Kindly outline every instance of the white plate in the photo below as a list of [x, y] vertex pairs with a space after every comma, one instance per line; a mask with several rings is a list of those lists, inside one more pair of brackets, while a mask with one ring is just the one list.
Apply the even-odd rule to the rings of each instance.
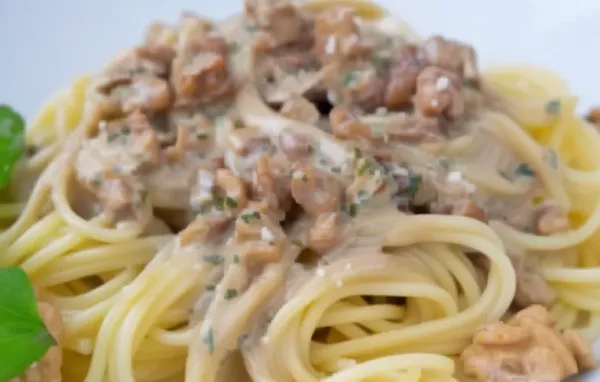
[[[176, 20], [181, 10], [190, 9], [218, 19], [239, 11], [243, 0], [52, 0], [0, 0], [0, 103], [9, 103], [30, 118], [46, 98], [76, 75], [96, 71], [109, 58], [117, 52], [140, 41], [145, 26], [153, 19]], [[477, 48], [482, 65], [493, 63], [536, 63], [560, 72], [568, 80], [574, 93], [581, 97], [581, 111], [600, 100], [598, 67], [600, 60], [600, 48], [598, 44], [600, 33], [600, 0], [504, 0], [500, 1], [460, 0], [380, 0], [381, 4], [410, 23], [423, 35], [438, 33], [468, 41]], [[581, 381], [600, 381], [600, 371]]]

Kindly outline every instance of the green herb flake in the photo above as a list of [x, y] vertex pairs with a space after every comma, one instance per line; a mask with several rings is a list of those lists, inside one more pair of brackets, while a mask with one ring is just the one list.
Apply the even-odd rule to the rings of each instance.
[[240, 256], [237, 254], [236, 253], [233, 257], [233, 263], [235, 264], [239, 264], [240, 262]]
[[257, 211], [253, 211], [255, 212], [243, 214], [240, 216], [244, 223], [249, 224], [252, 220], [256, 219], [260, 219], [260, 213]]
[[331, 168], [330, 171], [337, 174], [341, 173], [341, 168], [339, 166], [335, 166]]
[[258, 25], [254, 24], [249, 24], [251, 25], [246, 25], [246, 29], [248, 33], [253, 34], [259, 31], [260, 29]]
[[215, 201], [215, 207], [217, 211], [223, 211], [224, 209], [224, 205], [225, 201], [223, 197], [217, 197]]
[[357, 175], [360, 176], [364, 175], [365, 173], [369, 168], [369, 163], [367, 160], [363, 160], [358, 169], [357, 170]]
[[356, 216], [358, 211], [357, 212], [358, 207], [357, 204], [353, 203], [350, 203], [348, 206], [347, 210], [348, 214], [350, 217], [354, 217]]
[[221, 264], [224, 262], [224, 258], [222, 255], [218, 254], [211, 254], [209, 255], [204, 255], [203, 258], [205, 262], [217, 265], [220, 264]]
[[411, 198], [414, 198], [418, 192], [422, 183], [422, 176], [419, 174], [414, 174], [410, 173], [409, 178], [408, 193]]
[[205, 291], [210, 292], [211, 292], [215, 291], [216, 287], [214, 284], [207, 284], [205, 287]]
[[233, 199], [229, 197], [226, 198], [226, 203], [229, 208], [236, 208], [238, 207], [238, 203]]
[[515, 173], [520, 176], [529, 177], [535, 177], [535, 172], [530, 168], [528, 164], [524, 163], [522, 163], [515, 169]]
[[362, 153], [360, 149], [356, 148], [354, 148], [353, 151], [355, 159], [358, 159], [362, 157]]
[[362, 76], [362, 72], [358, 70], [353, 70], [355, 71], [350, 71], [343, 74], [341, 78], [341, 83], [343, 87], [347, 87], [356, 86], [360, 81]]
[[214, 333], [212, 327], [208, 327], [205, 332], [203, 339], [203, 343], [207, 346], [209, 353], [210, 354], [212, 355], [214, 351], [215, 344], [214, 343]]
[[559, 100], [552, 100], [548, 102], [547, 103], [545, 107], [546, 113], [547, 113], [554, 116], [559, 114], [561, 110], [561, 101]]
[[209, 134], [201, 132], [200, 132], [196, 134], [196, 138], [199, 140], [207, 140], [209, 138]]
[[367, 190], [361, 189], [358, 193], [357, 195], [360, 202], [367, 200], [369, 198], [369, 194]]
[[13, 168], [25, 150], [25, 141], [24, 137], [25, 131], [25, 122], [22, 116], [8, 106], [0, 104], [0, 188], [5, 187], [10, 181], [12, 174]]
[[224, 296], [226, 300], [230, 300], [236, 298], [238, 295], [238, 291], [235, 289], [227, 289]]
[[33, 288], [25, 272], [19, 268], [1, 268], [0, 273], [0, 311], [0, 360], [0, 381], [6, 381], [21, 374], [33, 363], [41, 359], [51, 346], [56, 344], [55, 340], [46, 328], [37, 308], [37, 304]]
[[441, 157], [437, 159], [437, 163], [439, 167], [446, 171], [449, 170], [450, 166], [449, 160], [448, 159], [444, 157]]

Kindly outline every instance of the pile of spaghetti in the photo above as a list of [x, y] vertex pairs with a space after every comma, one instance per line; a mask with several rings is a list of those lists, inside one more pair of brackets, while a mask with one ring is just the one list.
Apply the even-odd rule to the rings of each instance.
[[600, 135], [593, 125], [575, 116], [576, 98], [556, 75], [533, 67], [502, 67], [480, 72], [472, 46], [440, 36], [422, 37], [372, 4], [356, 1], [290, 2], [246, 0], [244, 14], [218, 24], [186, 12], [176, 26], [157, 23], [149, 27], [143, 44], [116, 57], [95, 77], [82, 77], [50, 100], [28, 130], [29, 155], [20, 164], [0, 212], [7, 229], [0, 234], [1, 266], [22, 266], [44, 299], [59, 311], [64, 327], [52, 362], [62, 363], [62, 375], [44, 375], [44, 380], [100, 382], [167, 381], [207, 382], [218, 381], [306, 382], [315, 381], [558, 381], [596, 365], [589, 344], [600, 332]]

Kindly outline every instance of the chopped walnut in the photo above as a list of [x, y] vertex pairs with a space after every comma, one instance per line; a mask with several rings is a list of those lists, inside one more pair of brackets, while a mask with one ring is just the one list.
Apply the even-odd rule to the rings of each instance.
[[581, 369], [586, 370], [590, 370], [596, 368], [598, 362], [594, 353], [590, 347], [582, 338], [577, 332], [571, 329], [568, 329], [563, 332], [563, 338], [566, 344], [569, 349], [573, 354], [577, 363]]
[[367, 57], [371, 50], [364, 44], [360, 40], [359, 28], [356, 22], [356, 13], [353, 8], [339, 7], [333, 7], [329, 9], [321, 12], [316, 16], [314, 25], [315, 45], [315, 52], [323, 64], [334, 62], [339, 62], [348, 59], [355, 59], [359, 57]]
[[326, 213], [318, 216], [310, 230], [308, 236], [308, 247], [320, 254], [324, 254], [330, 251], [338, 245], [342, 237], [342, 232], [343, 228], [341, 222], [341, 218], [340, 213]]
[[371, 128], [354, 117], [346, 108], [340, 107], [334, 107], [331, 111], [329, 117], [330, 118], [331, 130], [335, 137], [342, 140], [370, 140], [372, 137], [372, 132]]
[[423, 63], [418, 56], [418, 48], [414, 45], [407, 45], [402, 47], [396, 56], [392, 64], [389, 81], [385, 90], [384, 101], [385, 107], [389, 110], [398, 110], [410, 105], [417, 86], [417, 79], [423, 67]]
[[216, 206], [217, 210], [225, 210], [235, 214], [244, 209], [248, 202], [248, 191], [245, 182], [234, 174], [230, 169], [217, 169], [215, 176], [215, 183], [217, 194]]
[[293, 95], [285, 101], [281, 107], [280, 112], [283, 116], [299, 121], [314, 125], [318, 122], [320, 115], [315, 105], [302, 96], [300, 95]]
[[207, 118], [197, 114], [194, 119], [194, 123], [186, 123], [182, 121], [177, 127], [176, 141], [174, 145], [167, 148], [166, 153], [167, 158], [172, 161], [179, 161], [183, 159], [186, 152], [191, 151], [196, 153], [207, 152], [212, 146], [215, 132], [212, 122]]
[[468, 217], [485, 222], [487, 222], [487, 215], [484, 209], [479, 206], [474, 200], [470, 199], [466, 199], [458, 202], [452, 205], [451, 215], [458, 215]]
[[283, 129], [279, 135], [278, 143], [281, 150], [291, 161], [306, 159], [313, 151], [313, 147], [311, 146], [309, 138], [296, 132], [290, 128]]
[[248, 206], [238, 215], [235, 224], [235, 237], [237, 242], [242, 242], [252, 240], [261, 240], [261, 231], [264, 226], [265, 228], [265, 219], [268, 218], [269, 211], [269, 207], [267, 203], [263, 201], [264, 202], [249, 202]]
[[470, 46], [454, 40], [448, 40], [441, 36], [432, 36], [425, 41], [421, 47], [421, 52], [425, 61], [430, 65], [441, 67], [456, 73], [462, 78], [477, 83], [479, 75], [477, 65], [475, 50]]
[[544, 280], [535, 267], [532, 260], [521, 256], [511, 256], [511, 260], [513, 264], [517, 278], [516, 294], [515, 292], [514, 303], [518, 308], [524, 308], [533, 305], [540, 305], [550, 307], [556, 299], [556, 294], [549, 284]]
[[474, 334], [473, 343], [466, 348], [461, 355], [466, 374], [482, 382], [492, 381], [507, 382], [520, 379], [542, 381], [559, 381], [581, 371], [595, 367], [596, 362], [593, 358], [591, 348], [574, 331], [567, 331], [561, 334], [554, 326], [554, 321], [546, 309], [538, 304], [521, 311], [505, 323], [499, 322], [486, 325]]
[[156, 113], [168, 109], [171, 103], [171, 96], [168, 84], [165, 80], [151, 75], [144, 75], [132, 76], [121, 74], [109, 74], [99, 78], [94, 85], [96, 97], [96, 104], [99, 108], [101, 115], [105, 117], [112, 117], [130, 113], [137, 110], [144, 112], [149, 112]]
[[371, 113], [383, 105], [385, 89], [386, 85], [385, 81], [372, 64], [365, 63], [361, 63], [349, 68], [342, 72], [341, 76], [335, 72], [331, 75], [335, 77], [333, 82], [331, 78], [326, 79], [327, 87], [330, 97], [333, 97], [332, 103], [336, 105], [345, 105], [358, 107], [367, 113]]
[[246, 155], [258, 147], [262, 147], [271, 143], [270, 138], [266, 135], [262, 133], [260, 129], [252, 127], [246, 127], [234, 130], [228, 135], [227, 140], [229, 147], [235, 151], [239, 155]]
[[600, 107], [596, 107], [591, 109], [587, 117], [588, 120], [592, 123], [599, 127], [600, 127]]
[[422, 142], [428, 138], [435, 140], [445, 137], [447, 135], [448, 123], [444, 117], [430, 117], [419, 114], [411, 116], [403, 123], [394, 125], [386, 131], [389, 140], [392, 141], [412, 143]]
[[540, 206], [536, 211], [534, 218], [534, 232], [540, 235], [548, 236], [565, 232], [570, 229], [570, 224], [568, 216], [564, 209], [558, 206], [547, 204]]
[[417, 82], [417, 91], [415, 100], [415, 104], [421, 113], [427, 116], [438, 116], [443, 115], [450, 118], [458, 118], [464, 113], [465, 109], [464, 101], [460, 92], [461, 86], [460, 82], [455, 74], [447, 70], [436, 67], [427, 67], [419, 74]]
[[292, 203], [291, 192], [291, 181], [289, 175], [291, 164], [279, 156], [271, 157], [264, 155], [257, 159], [255, 167], [255, 173], [252, 184], [254, 196], [261, 198], [266, 201], [269, 207], [274, 210], [280, 210], [287, 211], [290, 207]]
[[[62, 362], [62, 353], [60, 346], [56, 345], [51, 347], [41, 359], [30, 366], [23, 374], [8, 381], [9, 382], [62, 382], [61, 372]], [[60, 312], [56, 306], [48, 302], [38, 301], [38, 309], [41, 317], [48, 331], [56, 341], [60, 344], [63, 336], [64, 326]]]
[[165, 44], [148, 44], [129, 51], [124, 55], [113, 62], [104, 70], [108, 74], [118, 74], [128, 76], [140, 75], [143, 74], [156, 76], [162, 78], [167, 78], [170, 70], [172, 61], [176, 55], [173, 48]]
[[329, 174], [309, 166], [305, 166], [299, 170], [296, 170], [293, 174], [291, 185], [291, 192], [294, 199], [308, 214], [315, 217], [327, 212], [336, 212], [340, 210], [341, 203], [342, 189], [338, 181]]
[[228, 46], [226, 40], [213, 34], [207, 34], [190, 40], [173, 62], [173, 68], [171, 76], [171, 80], [177, 99], [177, 105], [183, 105], [206, 104], [220, 99], [231, 94], [233, 90], [233, 81], [230, 76], [228, 58]]
[[183, 246], [193, 243], [204, 243], [208, 241], [217, 239], [219, 234], [224, 232], [229, 223], [229, 218], [224, 215], [198, 215], [195, 219], [180, 232], [178, 236], [181, 244]]
[[309, 21], [296, 6], [285, 0], [245, 0], [245, 13], [247, 18], [259, 25], [273, 43], [272, 47], [282, 46], [291, 43], [304, 41], [312, 35], [309, 32]]

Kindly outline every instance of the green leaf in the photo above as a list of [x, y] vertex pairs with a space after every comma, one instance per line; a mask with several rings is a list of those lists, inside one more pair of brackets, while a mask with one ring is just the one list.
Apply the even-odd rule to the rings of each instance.
[[42, 319], [39, 314], [33, 289], [27, 276], [21, 268], [1, 268], [0, 273], [0, 358], [0, 382], [22, 374], [33, 362], [41, 359], [51, 346], [57, 343], [47, 330]]
[[25, 147], [24, 132], [25, 134], [25, 122], [22, 116], [20, 115], [10, 107], [6, 105], [0, 105], [0, 187], [3, 188], [9, 183], [12, 175], [13, 167], [19, 159], [24, 151]]
[[410, 174], [409, 176], [408, 193], [411, 198], [414, 198], [418, 192], [420, 188], [422, 181], [422, 176], [419, 174]]
[[522, 163], [515, 169], [515, 173], [520, 176], [529, 177], [535, 177], [535, 173], [526, 163]]

